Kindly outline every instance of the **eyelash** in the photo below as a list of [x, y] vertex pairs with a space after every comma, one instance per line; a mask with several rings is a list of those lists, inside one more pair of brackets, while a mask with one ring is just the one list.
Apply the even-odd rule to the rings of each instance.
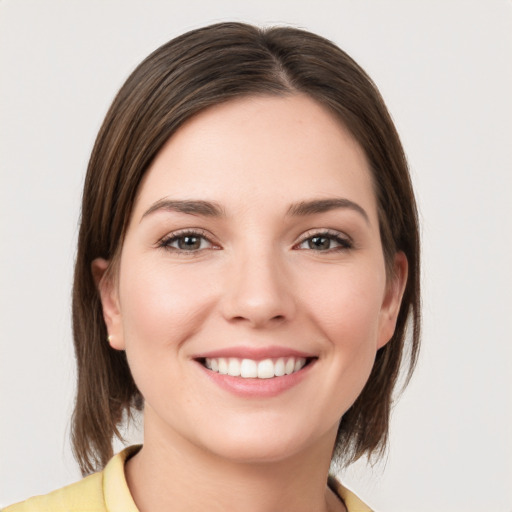
[[[199, 252], [207, 249], [214, 250], [218, 249], [203, 230], [199, 230], [187, 229], [189, 230], [180, 231], [170, 234], [159, 241], [157, 247], [174, 252], [172, 253], [188, 256], [193, 256]], [[330, 247], [325, 250], [315, 250], [310, 247], [302, 250], [308, 250], [323, 253], [328, 253], [348, 250], [353, 248], [353, 244], [350, 238], [341, 235], [339, 232], [331, 230], [325, 230], [321, 231], [310, 231], [304, 234], [300, 241], [292, 247], [297, 250], [303, 244], [314, 239], [325, 239], [337, 243], [338, 247]], [[172, 244], [188, 237], [200, 239], [200, 246], [204, 240], [209, 243], [211, 247], [186, 250], [176, 247], [172, 247]]]
[[[160, 240], [157, 245], [158, 248], [162, 248], [166, 250], [171, 251], [175, 254], [178, 254], [188, 256], [192, 256], [205, 249], [215, 249], [215, 245], [206, 234], [206, 232], [202, 230], [197, 230], [190, 229], [172, 233]], [[171, 244], [187, 238], [187, 237], [200, 239], [200, 243], [206, 241], [212, 246], [207, 248], [201, 248], [189, 250], [172, 247]]]
[[305, 249], [311, 251], [327, 253], [342, 251], [351, 249], [354, 247], [353, 243], [351, 239], [345, 235], [342, 235], [340, 232], [332, 230], [324, 230], [322, 231], [309, 231], [305, 233], [301, 240], [294, 247], [294, 248], [299, 246], [307, 242], [316, 238], [321, 239], [326, 239], [330, 241], [333, 241], [340, 245], [336, 247], [331, 247], [325, 250], [316, 250], [311, 248]]

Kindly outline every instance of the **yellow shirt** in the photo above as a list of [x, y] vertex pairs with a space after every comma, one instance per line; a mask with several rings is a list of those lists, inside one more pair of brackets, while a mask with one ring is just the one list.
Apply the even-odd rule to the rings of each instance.
[[[42, 496], [36, 496], [25, 501], [7, 507], [1, 512], [139, 512], [130, 493], [125, 477], [124, 466], [126, 459], [139, 450], [140, 446], [130, 446], [112, 458], [102, 471], [93, 474], [80, 481]], [[371, 512], [371, 510], [352, 493], [336, 481], [331, 484], [333, 489], [343, 500], [349, 512]]]

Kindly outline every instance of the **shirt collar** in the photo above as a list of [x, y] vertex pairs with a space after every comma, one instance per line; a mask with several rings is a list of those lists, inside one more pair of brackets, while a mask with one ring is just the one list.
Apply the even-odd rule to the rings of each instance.
[[105, 467], [103, 471], [103, 489], [105, 506], [108, 512], [139, 512], [133, 500], [126, 481], [124, 467], [126, 460], [137, 453], [140, 449], [142, 445], [135, 445], [127, 448], [112, 458]]

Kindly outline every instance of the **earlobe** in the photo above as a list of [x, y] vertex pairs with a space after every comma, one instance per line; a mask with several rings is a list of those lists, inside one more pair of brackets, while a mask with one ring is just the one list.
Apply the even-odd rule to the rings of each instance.
[[91, 271], [97, 288], [99, 293], [103, 311], [103, 315], [108, 334], [108, 339], [104, 341], [109, 343], [111, 347], [117, 350], [125, 350], [122, 326], [122, 321], [116, 284], [114, 278], [109, 274], [108, 269], [110, 264], [108, 260], [101, 258], [96, 258], [91, 265]]
[[406, 255], [401, 251], [395, 254], [393, 266], [393, 273], [388, 279], [386, 290], [381, 310], [381, 314], [379, 330], [379, 336], [377, 348], [381, 348], [390, 341], [394, 333], [399, 312], [408, 277], [408, 263]]

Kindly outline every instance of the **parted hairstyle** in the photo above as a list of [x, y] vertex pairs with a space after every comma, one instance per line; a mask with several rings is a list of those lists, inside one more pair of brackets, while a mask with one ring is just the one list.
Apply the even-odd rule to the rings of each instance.
[[416, 206], [405, 156], [396, 130], [377, 88], [361, 67], [333, 43], [317, 35], [291, 27], [258, 28], [247, 24], [226, 22], [193, 30], [168, 42], [149, 55], [132, 73], [118, 92], [98, 134], [90, 159], [84, 186], [73, 290], [73, 328], [78, 384], [72, 423], [72, 438], [74, 453], [84, 475], [103, 467], [113, 454], [112, 442], [126, 418], [143, 408], [143, 399], [131, 374], [125, 353], [110, 348], [100, 298], [90, 266], [95, 257], [106, 258], [114, 268], [119, 256], [139, 185], [153, 160], [169, 138], [191, 117], [209, 107], [237, 98], [254, 95], [286, 96], [299, 93], [307, 95], [328, 109], [351, 133], [365, 152], [371, 172], [377, 201], [380, 232], [388, 276], [391, 272], [395, 252], [404, 251], [408, 261], [408, 278], [394, 334], [390, 342], [378, 350], [370, 377], [360, 396], [341, 419], [333, 457], [345, 465], [365, 455], [381, 455], [387, 443], [390, 411], [401, 368], [408, 382], [417, 359], [420, 327], [420, 287], [419, 234]]

